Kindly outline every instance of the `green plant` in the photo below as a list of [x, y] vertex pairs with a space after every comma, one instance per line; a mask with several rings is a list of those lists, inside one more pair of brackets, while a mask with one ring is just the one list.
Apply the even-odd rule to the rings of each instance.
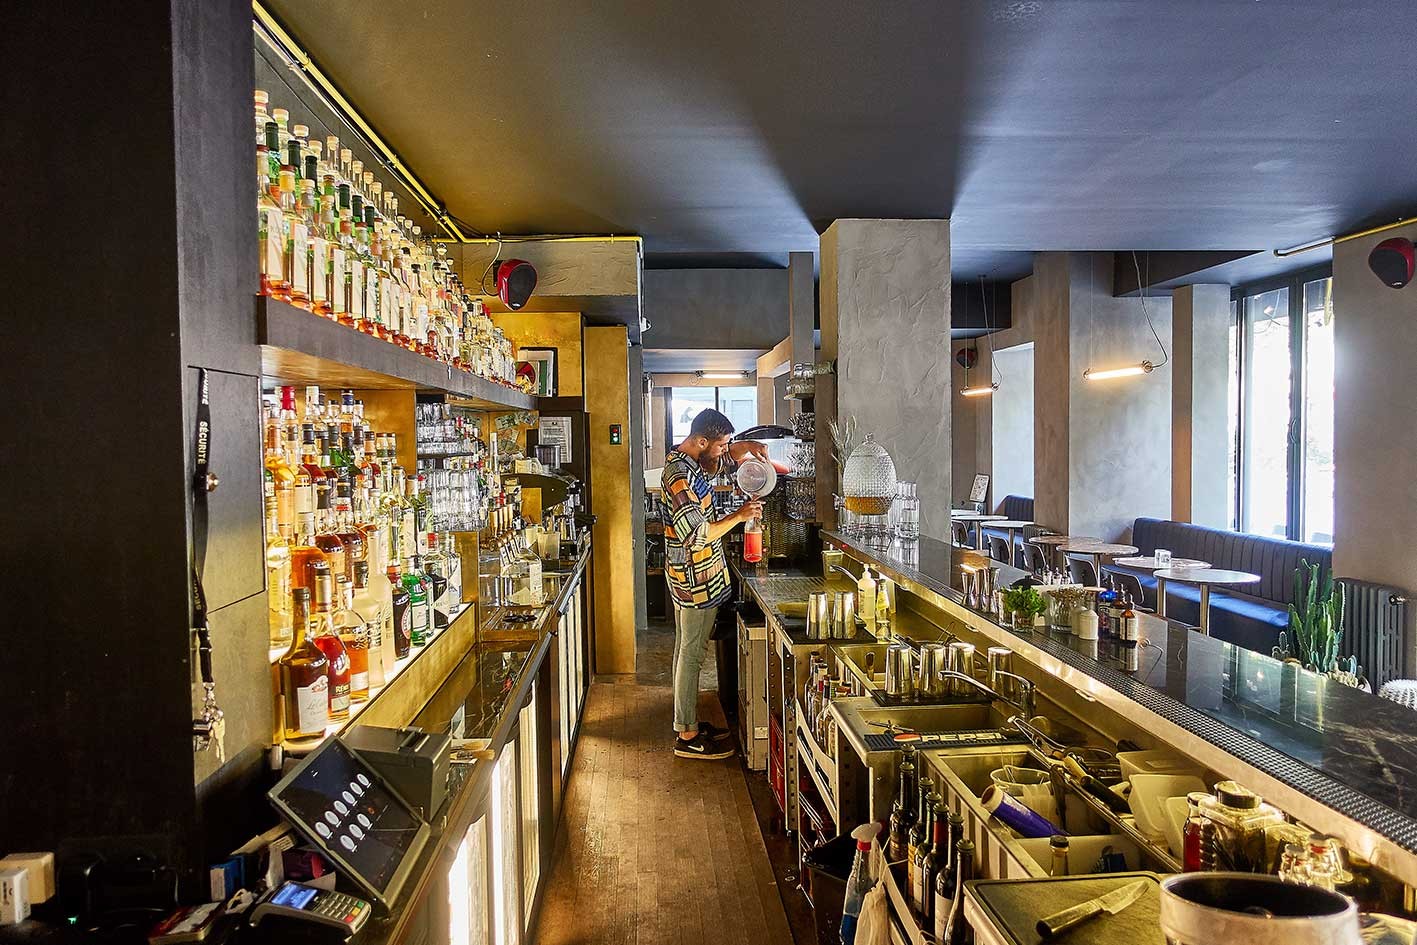
[[1025, 585], [1008, 588], [1003, 593], [1004, 606], [1011, 612], [1031, 618], [1043, 613], [1047, 607], [1047, 601], [1034, 587]]
[[[1341, 588], [1332, 580], [1332, 575], [1318, 564], [1311, 565], [1301, 558], [1301, 566], [1294, 571], [1294, 603], [1289, 604], [1289, 634], [1294, 646], [1293, 655], [1305, 666], [1324, 673], [1334, 670], [1338, 663], [1339, 647], [1342, 637], [1344, 604]], [[1283, 639], [1280, 643], [1287, 651], [1289, 640]]]

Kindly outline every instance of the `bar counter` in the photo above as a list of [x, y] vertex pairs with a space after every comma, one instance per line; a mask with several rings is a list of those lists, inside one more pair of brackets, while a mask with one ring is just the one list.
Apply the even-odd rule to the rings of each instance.
[[[403, 896], [387, 917], [372, 920], [358, 938], [365, 945], [414, 941], [423, 922], [445, 922], [449, 895], [433, 895], [434, 890], [446, 886], [455, 856], [475, 823], [486, 816], [489, 823], [500, 813], [490, 809], [490, 799], [504, 750], [523, 738], [522, 751], [534, 750], [541, 775], [535, 807], [542, 824], [537, 842], [540, 862], [535, 870], [519, 855], [520, 877], [534, 881], [550, 873], [550, 856], [568, 762], [573, 751], [589, 679], [588, 674], [576, 674], [567, 657], [548, 661], [548, 656], [570, 646], [567, 636], [584, 631], [579, 618], [569, 617], [579, 603], [590, 552], [589, 544], [564, 572], [545, 572], [546, 602], [533, 621], [512, 632], [502, 629], [505, 608], [491, 607], [481, 614], [477, 641], [411, 723], [429, 732], [453, 734], [455, 746], [466, 745], [464, 762], [451, 764], [446, 804], [430, 823], [433, 832], [413, 871]], [[538, 696], [533, 731], [522, 731], [523, 711]], [[519, 832], [511, 846], [524, 853]], [[534, 906], [525, 910], [524, 925], [529, 923]], [[555, 698], [557, 689], [563, 690], [562, 702]]]
[[[995, 644], [1004, 645], [1041, 674], [1074, 691], [1084, 703], [1103, 706], [1211, 770], [1244, 783], [1312, 827], [1340, 838], [1348, 847], [1395, 877], [1417, 886], [1417, 718], [1409, 709], [1274, 659], [1198, 633], [1183, 624], [1141, 613], [1142, 642], [1132, 648], [1113, 640], [1085, 641], [1059, 631], [1021, 632], [966, 604], [961, 566], [968, 551], [928, 537], [884, 552], [872, 550], [842, 533], [823, 532], [823, 541], [892, 578], [900, 588]], [[780, 577], [744, 574], [744, 583], [760, 599], [797, 597], [781, 580], [792, 580], [794, 589], [809, 574], [789, 571]], [[1026, 573], [995, 562], [1001, 588]], [[919, 627], [901, 627], [909, 636], [920, 637]]]

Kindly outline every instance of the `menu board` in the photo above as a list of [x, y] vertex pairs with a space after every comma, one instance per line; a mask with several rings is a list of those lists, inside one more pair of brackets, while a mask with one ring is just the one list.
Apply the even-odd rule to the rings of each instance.
[[426, 843], [430, 829], [420, 816], [381, 779], [376, 771], [338, 740], [332, 737], [271, 791], [268, 797], [294, 827], [325, 854], [377, 904], [387, 908], [393, 904], [416, 859]]

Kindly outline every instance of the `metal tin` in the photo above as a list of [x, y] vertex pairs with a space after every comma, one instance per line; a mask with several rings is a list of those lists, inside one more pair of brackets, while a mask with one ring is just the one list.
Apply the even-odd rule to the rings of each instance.
[[1009, 648], [1002, 646], [991, 646], [986, 651], [986, 657], [988, 672], [988, 677], [987, 681], [990, 687], [996, 691], [1000, 691], [996, 674], [1000, 672], [1013, 673], [1012, 652]]
[[835, 591], [832, 596], [832, 636], [841, 639], [851, 638], [855, 633], [856, 611], [856, 602], [855, 591]]
[[808, 597], [806, 613], [808, 639], [818, 640], [830, 637], [830, 595], [826, 592], [811, 592]]
[[901, 699], [912, 698], [916, 695], [915, 653], [908, 645], [898, 642], [890, 645], [886, 651], [886, 692], [888, 696]]
[[[973, 644], [962, 641], [956, 641], [948, 644], [947, 668], [951, 671], [973, 676], [975, 648]], [[956, 679], [948, 680], [948, 694], [955, 696], [968, 696], [973, 694], [977, 691], [966, 682]]]
[[945, 681], [941, 675], [947, 667], [949, 647], [944, 643], [929, 643], [921, 645], [917, 685], [917, 690], [921, 696], [934, 697], [944, 696], [946, 690]]

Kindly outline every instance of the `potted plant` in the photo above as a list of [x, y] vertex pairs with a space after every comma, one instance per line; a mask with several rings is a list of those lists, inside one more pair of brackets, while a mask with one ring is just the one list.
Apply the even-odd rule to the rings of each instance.
[[1277, 658], [1296, 661], [1308, 670], [1331, 676], [1350, 685], [1362, 685], [1362, 671], [1352, 656], [1340, 666], [1339, 649], [1343, 633], [1344, 604], [1341, 587], [1321, 565], [1301, 560], [1301, 566], [1295, 569], [1294, 584], [1294, 602], [1289, 605], [1289, 630], [1279, 634], [1279, 642], [1272, 654]]
[[1030, 630], [1037, 625], [1047, 607], [1047, 600], [1033, 586], [1015, 586], [1004, 591], [1004, 606], [1012, 614], [1015, 628], [1021, 630]]

